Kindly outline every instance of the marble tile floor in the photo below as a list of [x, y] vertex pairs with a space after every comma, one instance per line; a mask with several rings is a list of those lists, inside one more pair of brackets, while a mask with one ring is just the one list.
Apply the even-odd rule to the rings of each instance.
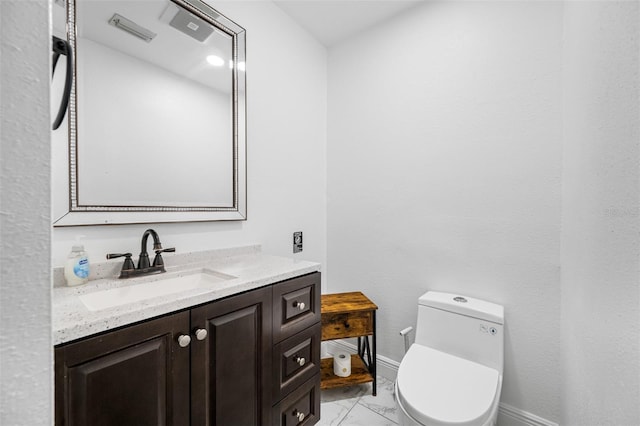
[[371, 384], [359, 385], [321, 391], [321, 418], [316, 426], [393, 426], [399, 424], [396, 404], [394, 398], [394, 382], [378, 375], [377, 382], [377, 396], [371, 396]]

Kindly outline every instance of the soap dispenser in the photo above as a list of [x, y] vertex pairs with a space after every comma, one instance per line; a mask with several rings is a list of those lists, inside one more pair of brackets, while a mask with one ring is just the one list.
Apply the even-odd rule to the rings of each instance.
[[80, 240], [81, 236], [77, 236], [75, 244], [74, 244], [65, 264], [64, 273], [66, 281], [68, 286], [74, 286], [87, 283], [89, 279], [90, 266], [88, 257]]

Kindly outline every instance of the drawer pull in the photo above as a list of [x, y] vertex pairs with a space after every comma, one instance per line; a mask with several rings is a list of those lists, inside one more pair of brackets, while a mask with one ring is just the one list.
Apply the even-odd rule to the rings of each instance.
[[206, 329], [196, 329], [195, 332], [196, 339], [200, 341], [206, 339], [208, 333]]
[[297, 410], [294, 410], [293, 415], [297, 418], [298, 422], [302, 422], [305, 418], [305, 414], [304, 413]]
[[183, 335], [180, 335], [177, 339], [179, 346], [184, 348], [185, 347], [189, 346], [189, 345], [191, 341], [191, 337], [188, 335]]
[[304, 310], [306, 305], [304, 304], [306, 303], [302, 302], [295, 301], [293, 304], [294, 307], [300, 309], [298, 310], [302, 311]]
[[343, 323], [345, 329], [351, 328], [350, 327], [350, 326], [348, 322], [349, 321], [344, 321], [344, 325]]
[[295, 362], [301, 366], [301, 367], [305, 365], [306, 361], [304, 357], [296, 357], [295, 360]]

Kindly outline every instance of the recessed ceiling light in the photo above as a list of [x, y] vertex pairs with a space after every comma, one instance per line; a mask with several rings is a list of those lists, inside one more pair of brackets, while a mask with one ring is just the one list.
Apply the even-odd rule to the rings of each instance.
[[218, 56], [214, 55], [208, 55], [206, 59], [209, 64], [213, 66], [223, 66], [225, 62], [223, 59]]

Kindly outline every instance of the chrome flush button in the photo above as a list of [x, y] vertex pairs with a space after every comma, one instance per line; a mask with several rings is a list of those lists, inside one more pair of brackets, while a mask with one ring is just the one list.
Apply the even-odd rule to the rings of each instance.
[[454, 297], [453, 300], [460, 303], [467, 303], [467, 299], [463, 297], [457, 296], [459, 297]]

